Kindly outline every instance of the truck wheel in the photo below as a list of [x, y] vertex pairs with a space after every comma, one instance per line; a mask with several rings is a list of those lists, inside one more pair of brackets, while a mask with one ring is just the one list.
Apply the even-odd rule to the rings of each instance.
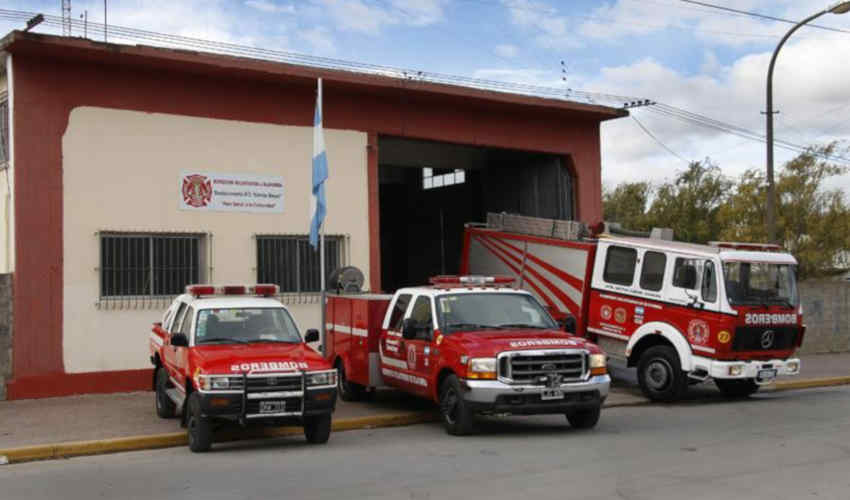
[[462, 390], [456, 376], [452, 374], [447, 377], [443, 382], [440, 388], [440, 411], [445, 429], [449, 434], [459, 436], [471, 433], [473, 421], [473, 415], [462, 396]]
[[658, 345], [649, 348], [642, 355], [638, 364], [638, 381], [644, 395], [654, 401], [670, 402], [680, 399], [684, 394], [687, 388], [687, 378], [681, 367], [680, 359], [674, 348], [666, 345]]
[[305, 418], [304, 425], [304, 433], [308, 442], [312, 444], [323, 444], [328, 441], [331, 431], [331, 414], [324, 414], [316, 416]]
[[189, 447], [192, 452], [206, 452], [211, 448], [212, 440], [212, 425], [209, 418], [201, 417], [200, 397], [196, 391], [189, 396], [188, 402], [187, 429]]
[[365, 399], [367, 392], [365, 387], [359, 384], [352, 382], [347, 379], [343, 363], [339, 360], [336, 367], [338, 371], [338, 394], [343, 401], [360, 401]]
[[176, 405], [166, 393], [166, 387], [168, 380], [167, 370], [163, 367], [157, 369], [156, 377], [155, 396], [155, 405], [157, 415], [161, 418], [171, 418], [175, 417]]
[[758, 391], [759, 385], [752, 379], [714, 379], [715, 383], [720, 390], [726, 397], [735, 398], [743, 398], [751, 395]]
[[594, 408], [578, 410], [574, 412], [568, 413], [567, 412], [566, 417], [571, 426], [577, 429], [586, 429], [594, 427], [598, 423], [601, 412], [601, 405]]

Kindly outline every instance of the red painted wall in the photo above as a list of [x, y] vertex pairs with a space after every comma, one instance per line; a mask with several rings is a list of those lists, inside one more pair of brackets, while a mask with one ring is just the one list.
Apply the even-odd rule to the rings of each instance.
[[[79, 106], [94, 106], [265, 123], [311, 126], [313, 115], [315, 80], [249, 71], [223, 71], [219, 66], [182, 65], [149, 57], [124, 56], [100, 49], [97, 53], [24, 45], [13, 47], [14, 103], [16, 249], [13, 377], [8, 386], [9, 398], [16, 398], [150, 388], [149, 370], [115, 373], [99, 379], [93, 374], [63, 375], [62, 328], [62, 273], [63, 259], [62, 139], [72, 108]], [[570, 155], [575, 170], [578, 218], [588, 222], [602, 220], [599, 138], [599, 115], [399, 88], [372, 87], [358, 83], [336, 81], [325, 77], [324, 127], [368, 132], [368, 183], [370, 195], [371, 285], [376, 290], [380, 283], [379, 225], [377, 205], [377, 162], [380, 134]], [[91, 155], [97, 155], [97, 145], [93, 143]]]

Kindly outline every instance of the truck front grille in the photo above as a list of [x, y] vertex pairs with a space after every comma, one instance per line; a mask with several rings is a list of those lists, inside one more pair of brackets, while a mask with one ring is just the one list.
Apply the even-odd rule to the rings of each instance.
[[800, 328], [796, 326], [770, 327], [737, 327], [735, 330], [735, 336], [733, 340], [732, 347], [732, 351], [748, 351], [781, 350], [791, 349], [795, 344]]
[[261, 375], [255, 374], [247, 376], [247, 392], [266, 392], [289, 391], [302, 391], [302, 378], [300, 374], [265, 374]]
[[554, 376], [560, 377], [561, 382], [577, 381], [585, 378], [587, 371], [587, 355], [584, 351], [568, 350], [522, 351], [504, 353], [499, 356], [499, 378], [507, 382], [534, 385], [545, 385], [550, 384]]

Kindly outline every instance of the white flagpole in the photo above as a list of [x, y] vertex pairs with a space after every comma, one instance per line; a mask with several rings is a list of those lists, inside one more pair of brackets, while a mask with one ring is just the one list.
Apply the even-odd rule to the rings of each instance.
[[324, 221], [320, 228], [320, 277], [321, 283], [320, 287], [321, 319], [321, 330], [322, 334], [321, 339], [322, 354], [327, 355], [326, 322], [326, 288], [325, 265], [325, 238]]

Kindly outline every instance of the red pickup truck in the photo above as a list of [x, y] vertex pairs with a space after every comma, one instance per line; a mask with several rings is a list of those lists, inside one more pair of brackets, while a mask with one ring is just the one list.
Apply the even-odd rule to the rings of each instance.
[[190, 285], [167, 309], [161, 322], [155, 323], [149, 337], [150, 360], [154, 367], [153, 383], [157, 415], [163, 418], [179, 417], [187, 429], [190, 449], [195, 452], [208, 451], [212, 444], [214, 424], [218, 421], [233, 421], [245, 426], [249, 424], [278, 425], [303, 425], [306, 438], [310, 443], [326, 443], [331, 432], [331, 417], [336, 401], [336, 370], [305, 342], [318, 340], [318, 330], [308, 330], [304, 339], [287, 309], [275, 297], [278, 292], [277, 285], [232, 286]]
[[447, 432], [457, 435], [472, 432], [475, 414], [503, 415], [564, 414], [573, 427], [586, 428], [595, 426], [610, 385], [604, 353], [593, 343], [563, 331], [531, 293], [511, 288], [512, 278], [472, 276], [439, 276], [431, 280], [432, 285], [399, 289], [394, 295], [354, 294], [330, 296], [327, 305], [327, 357], [339, 371], [339, 393], [344, 400], [360, 399], [378, 387], [392, 387], [437, 402]]

